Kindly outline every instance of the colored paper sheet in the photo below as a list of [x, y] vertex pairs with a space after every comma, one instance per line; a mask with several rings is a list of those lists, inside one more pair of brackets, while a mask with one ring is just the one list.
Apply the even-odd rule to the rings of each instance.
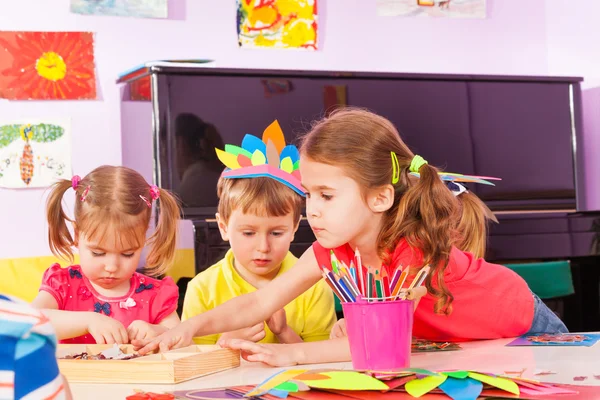
[[494, 377], [474, 372], [470, 372], [469, 377], [498, 388], [517, 395], [520, 393], [518, 385], [514, 381], [504, 378]]
[[592, 347], [600, 338], [600, 334], [574, 334], [567, 333], [563, 334], [532, 334], [524, 335], [507, 344], [507, 346], [579, 346]]
[[333, 371], [329, 372], [322, 372], [318, 375], [324, 375], [329, 377], [331, 379], [321, 379], [313, 380], [299, 379], [302, 377], [296, 377], [295, 379], [300, 381], [312, 388], [346, 390], [387, 390], [389, 387], [382, 382], [370, 376], [354, 371]]
[[454, 400], [476, 400], [482, 392], [483, 386], [482, 382], [469, 378], [455, 378], [449, 376], [448, 379], [439, 386], [442, 391]]
[[446, 381], [448, 377], [444, 375], [438, 375], [436, 376], [428, 376], [424, 378], [420, 379], [415, 379], [406, 383], [405, 388], [408, 393], [415, 397], [419, 397], [427, 393], [436, 388]]

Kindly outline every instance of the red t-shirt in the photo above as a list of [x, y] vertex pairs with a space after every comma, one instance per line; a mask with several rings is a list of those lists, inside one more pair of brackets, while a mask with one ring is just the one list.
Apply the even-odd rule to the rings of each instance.
[[[170, 277], [159, 280], [135, 272], [130, 281], [130, 288], [129, 293], [121, 297], [110, 298], [103, 296], [96, 291], [81, 270], [80, 266], [74, 265], [64, 269], [58, 264], [53, 264], [44, 274], [40, 291], [45, 291], [51, 294], [57, 302], [59, 310], [74, 311], [95, 311], [111, 317], [121, 322], [126, 329], [134, 320], [142, 320], [152, 324], [158, 324], [166, 317], [176, 311], [178, 300], [178, 288]], [[96, 344], [95, 340], [90, 334], [74, 338], [62, 340], [61, 343], [74, 344]]]
[[[513, 271], [501, 265], [489, 263], [482, 259], [476, 259], [472, 254], [453, 247], [450, 254], [448, 265], [444, 273], [445, 284], [454, 297], [451, 315], [435, 314], [433, 310], [436, 300], [430, 293], [422, 298], [414, 316], [413, 336], [434, 341], [463, 341], [479, 339], [493, 339], [518, 336], [527, 332], [531, 326], [534, 314], [534, 301], [533, 296], [526, 282]], [[418, 267], [422, 265], [422, 256], [419, 250], [410, 248], [406, 241], [401, 240], [395, 250], [391, 260], [391, 266]], [[313, 248], [319, 266], [330, 268], [330, 249], [326, 249], [317, 242], [313, 242]], [[348, 265], [354, 256], [354, 250], [347, 244], [333, 250], [337, 258]]]

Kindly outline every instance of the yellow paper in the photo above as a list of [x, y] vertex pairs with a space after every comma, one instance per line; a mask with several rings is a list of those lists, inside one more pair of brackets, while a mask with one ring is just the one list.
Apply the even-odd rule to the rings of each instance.
[[428, 376], [424, 378], [420, 379], [415, 379], [410, 381], [405, 384], [405, 389], [411, 396], [415, 397], [419, 397], [427, 393], [436, 388], [440, 385], [447, 379], [447, 375], [437, 375], [433, 376]]
[[237, 155], [225, 152], [217, 148], [216, 147], [216, 152], [219, 159], [225, 166], [231, 169], [239, 169], [240, 167], [239, 163], [237, 159]]
[[286, 172], [291, 173], [293, 172], [293, 164], [290, 157], [285, 157], [281, 162], [280, 169]]
[[262, 165], [266, 164], [266, 158], [264, 154], [259, 150], [255, 150], [253, 154], [252, 155], [251, 161], [253, 166]]
[[245, 398], [246, 397], [256, 396], [260, 394], [268, 391], [278, 386], [283, 383], [288, 381], [307, 371], [305, 370], [299, 370], [293, 369], [284, 371], [276, 375], [271, 379], [258, 386], [251, 391], [245, 394]]
[[473, 372], [469, 372], [469, 377], [482, 382], [506, 391], [516, 395], [519, 395], [520, 392], [517, 384], [511, 380], [503, 378], [495, 377], [490, 376]]
[[370, 376], [360, 373], [352, 371], [332, 371], [328, 372], [321, 372], [318, 374], [327, 376], [331, 379], [309, 380], [300, 380], [310, 387], [322, 389], [345, 390], [389, 390], [389, 387], [382, 382]]

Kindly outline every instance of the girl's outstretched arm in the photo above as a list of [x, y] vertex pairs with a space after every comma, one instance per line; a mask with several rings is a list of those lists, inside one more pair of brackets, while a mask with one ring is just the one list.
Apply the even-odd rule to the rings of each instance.
[[68, 339], [84, 335], [88, 333], [93, 337], [98, 344], [110, 344], [117, 343], [122, 344], [129, 343], [128, 333], [119, 321], [99, 313], [82, 311], [68, 311], [58, 310], [58, 304], [53, 296], [49, 293], [44, 291], [40, 291], [32, 303], [32, 306], [41, 310], [44, 315], [49, 319], [55, 330], [58, 340]]
[[311, 364], [335, 362], [351, 361], [348, 339], [345, 337], [328, 340], [313, 342], [307, 342], [288, 344], [264, 344], [238, 339], [228, 339], [218, 342], [223, 347], [242, 350], [242, 357], [248, 361], [253, 361], [262, 362], [272, 366], [280, 367], [301, 364]]
[[140, 354], [145, 354], [160, 347], [160, 351], [186, 346], [192, 343], [193, 337], [233, 331], [243, 328], [253, 326], [268, 319], [277, 311], [307, 290], [320, 280], [322, 276], [311, 245], [301, 257], [293, 268], [275, 279], [262, 288], [251, 293], [236, 297], [211, 310], [193, 317], [183, 322], [176, 327], [150, 341], [146, 340], [133, 341], [134, 346], [139, 347]]

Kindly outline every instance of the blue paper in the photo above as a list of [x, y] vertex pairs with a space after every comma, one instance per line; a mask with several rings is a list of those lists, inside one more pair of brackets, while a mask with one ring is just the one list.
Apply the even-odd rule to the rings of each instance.
[[448, 377], [438, 388], [454, 400], [476, 400], [482, 392], [483, 386], [482, 382], [476, 380], [471, 378], [459, 379], [451, 377]]
[[270, 395], [272, 395], [279, 398], [285, 399], [288, 397], [289, 393], [288, 391], [276, 389], [272, 389], [267, 393]]
[[[507, 344], [507, 346], [581, 346], [590, 347], [600, 340], [600, 334], [586, 333], [576, 334], [572, 333], [558, 334], [531, 333], [523, 335], [520, 337]], [[584, 339], [575, 341], [574, 338], [579, 338]]]
[[252, 154], [257, 150], [261, 152], [266, 156], [266, 145], [262, 140], [255, 136], [248, 134], [246, 134], [243, 139], [241, 147], [247, 151]]
[[299, 160], [299, 153], [297, 147], [293, 145], [286, 145], [282, 150], [280, 155], [280, 159], [282, 160], [287, 157], [290, 157], [292, 164]]

